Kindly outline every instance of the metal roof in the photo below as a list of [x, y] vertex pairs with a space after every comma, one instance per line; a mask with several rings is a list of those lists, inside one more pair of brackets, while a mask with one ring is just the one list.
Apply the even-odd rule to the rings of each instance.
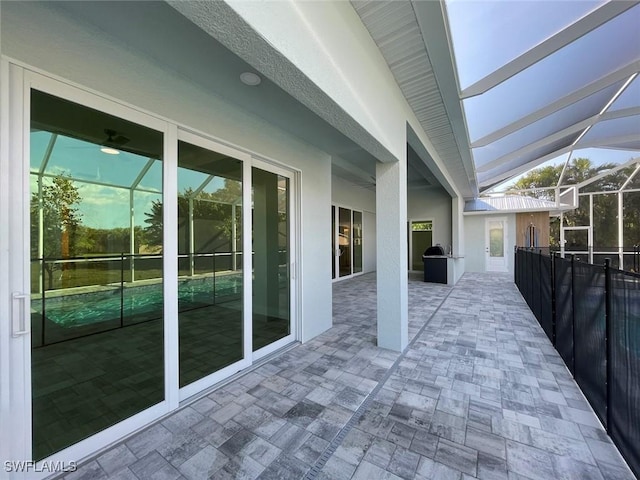
[[[554, 212], [558, 210], [563, 210], [562, 206], [558, 207], [557, 203], [546, 200], [520, 195], [507, 195], [498, 197], [483, 197], [471, 200], [465, 201], [464, 213], [481, 213], [493, 212], [497, 213], [518, 212], [545, 211]], [[563, 209], [569, 209], [574, 207], [568, 205]]]

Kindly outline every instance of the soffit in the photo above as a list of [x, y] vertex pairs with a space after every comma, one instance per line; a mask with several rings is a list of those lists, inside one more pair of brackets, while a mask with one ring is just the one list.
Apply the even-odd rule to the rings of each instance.
[[[437, 2], [412, 2], [351, 0], [352, 4], [386, 61], [409, 105], [412, 109], [434, 148], [435, 152], [447, 169], [462, 195], [467, 198], [475, 196], [477, 192], [475, 176], [471, 162], [464, 123], [457, 94], [457, 88], [453, 84], [453, 103], [446, 103], [447, 89], [439, 88], [439, 77], [444, 79], [447, 67], [453, 73], [446, 35], [439, 35], [439, 27], [444, 33], [444, 22], [441, 8]], [[420, 182], [420, 177], [412, 178], [418, 171], [412, 167], [409, 171], [409, 183]], [[430, 30], [436, 39], [427, 46], [423, 34]], [[437, 61], [435, 67], [432, 59], [435, 55]], [[425, 28], [425, 22], [429, 23], [429, 28]], [[441, 23], [433, 25], [439, 19]]]

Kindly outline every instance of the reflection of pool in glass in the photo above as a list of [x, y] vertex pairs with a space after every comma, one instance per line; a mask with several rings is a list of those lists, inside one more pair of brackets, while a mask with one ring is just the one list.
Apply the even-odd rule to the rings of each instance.
[[[133, 320], [159, 318], [163, 308], [163, 287], [162, 282], [150, 285], [125, 287], [123, 291], [118, 287], [112, 289], [79, 294], [64, 295], [45, 298], [45, 316], [50, 321], [64, 328], [85, 326], [107, 321], [124, 318]], [[213, 304], [217, 301], [235, 298], [241, 293], [242, 279], [240, 274], [217, 276], [215, 280], [215, 296], [214, 291], [213, 277], [180, 280], [178, 286], [178, 307], [180, 311]], [[32, 310], [42, 315], [42, 302], [38, 299], [31, 302]]]

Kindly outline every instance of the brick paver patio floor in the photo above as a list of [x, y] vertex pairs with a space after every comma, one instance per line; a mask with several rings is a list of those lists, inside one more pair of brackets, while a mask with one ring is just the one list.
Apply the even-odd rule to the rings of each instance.
[[510, 276], [497, 274], [466, 274], [455, 287], [424, 283], [414, 276], [409, 282], [409, 347], [401, 354], [375, 346], [376, 323], [375, 274], [369, 274], [333, 284], [333, 328], [311, 341], [295, 347], [191, 403], [166, 418], [82, 464], [77, 471], [66, 475], [66, 479], [279, 479], [337, 480], [358, 479], [538, 479], [542, 480], [627, 479], [634, 478], [516, 288]]

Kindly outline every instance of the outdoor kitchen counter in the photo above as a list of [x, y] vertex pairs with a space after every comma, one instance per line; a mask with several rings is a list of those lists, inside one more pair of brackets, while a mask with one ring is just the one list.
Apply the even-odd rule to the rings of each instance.
[[464, 256], [455, 255], [451, 256], [445, 255], [422, 255], [424, 266], [424, 282], [441, 283], [449, 285], [454, 285], [463, 273], [464, 269]]

